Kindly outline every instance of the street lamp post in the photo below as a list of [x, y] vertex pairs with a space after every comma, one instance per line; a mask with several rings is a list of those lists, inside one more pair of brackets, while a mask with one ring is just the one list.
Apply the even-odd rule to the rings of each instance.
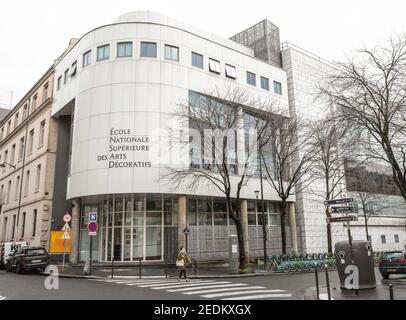
[[[260, 162], [259, 160], [260, 167], [260, 177], [261, 197], [262, 216], [262, 220], [263, 240], [264, 260], [264, 269], [266, 269], [267, 255], [267, 247], [266, 245], [267, 239], [266, 222], [264, 208], [264, 201], [263, 186], [262, 167], [262, 151], [260, 146], [259, 151]], [[258, 191], [255, 191], [256, 196], [258, 199]]]

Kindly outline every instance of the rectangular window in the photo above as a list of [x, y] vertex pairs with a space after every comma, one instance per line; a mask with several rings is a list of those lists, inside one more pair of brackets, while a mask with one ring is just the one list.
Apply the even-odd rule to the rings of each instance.
[[37, 94], [35, 94], [32, 99], [31, 109], [32, 111], [35, 110], [35, 109], [37, 105]]
[[262, 77], [260, 77], [261, 84], [261, 88], [269, 91], [269, 79], [265, 77], [260, 76]]
[[22, 217], [22, 227], [21, 238], [24, 238], [25, 230], [26, 214], [27, 213], [23, 212]]
[[17, 176], [17, 180], [15, 188], [15, 199], [17, 202], [19, 194], [20, 182], [20, 176]]
[[27, 118], [28, 114], [28, 106], [26, 103], [23, 108], [23, 120], [25, 120]]
[[8, 186], [6, 198], [6, 203], [8, 204], [10, 199], [11, 187], [11, 179], [8, 183]]
[[[8, 150], [6, 150], [4, 154], [4, 163], [8, 162]], [[6, 166], [3, 166], [3, 171], [2, 169], [3, 173], [6, 169]]]
[[236, 70], [235, 66], [229, 65], [227, 64], [225, 65], [226, 77], [234, 79], [236, 79], [237, 75], [236, 77]]
[[41, 169], [41, 165], [37, 165], [36, 179], [35, 182], [35, 191], [38, 191], [40, 186]]
[[282, 95], [282, 84], [276, 81], [273, 82], [274, 86], [274, 93]]
[[11, 129], [11, 120], [8, 121], [7, 130], [7, 135], [10, 133]]
[[42, 146], [44, 144], [45, 128], [45, 120], [43, 120], [40, 125], [39, 135], [39, 139], [38, 148]]
[[18, 111], [15, 116], [14, 123], [14, 130], [18, 125], [19, 115]]
[[36, 235], [36, 231], [37, 217], [37, 209], [34, 209], [33, 218], [32, 236], [34, 237]]
[[48, 97], [48, 89], [49, 85], [50, 84], [46, 83], [43, 88], [43, 101], [45, 101]]
[[15, 164], [14, 163], [15, 156], [16, 144], [13, 144], [11, 148], [10, 161], [11, 164]]
[[27, 172], [26, 170], [26, 176], [24, 190], [24, 195], [26, 196], [28, 194], [29, 188], [30, 173], [29, 169]]
[[399, 240], [399, 236], [400, 235], [396, 234], [394, 236], [395, 243], [399, 243], [400, 241]]
[[74, 61], [71, 66], [71, 70], [70, 77], [73, 78], [77, 73], [77, 61]]
[[20, 139], [20, 143], [19, 154], [18, 160], [21, 160], [23, 157], [24, 149], [25, 137], [23, 137]]
[[251, 85], [256, 86], [256, 74], [251, 72], [247, 71], [247, 83]]
[[165, 59], [175, 61], [179, 61], [179, 48], [174, 46], [169, 45], [165, 45], [164, 50], [164, 55]]
[[118, 58], [125, 57], [132, 57], [132, 53], [133, 43], [131, 42], [120, 42], [118, 43], [117, 44], [117, 56]]
[[32, 129], [31, 131], [30, 129], [29, 136], [28, 145], [28, 149], [27, 151], [29, 155], [31, 153], [33, 149], [34, 133], [34, 129]]
[[88, 51], [83, 54], [83, 67], [85, 67], [91, 64], [91, 50]]
[[62, 76], [59, 76], [57, 80], [57, 90], [60, 90], [62, 83]]
[[4, 127], [2, 127], [1, 130], [0, 139], [2, 140], [4, 137]]
[[140, 57], [147, 57], [156, 58], [157, 56], [157, 44], [153, 42], [141, 42], [140, 47]]
[[220, 62], [217, 60], [215, 60], [211, 58], [209, 58], [209, 70], [212, 72], [219, 74], [221, 73]]
[[193, 52], [192, 53], [191, 57], [192, 61], [192, 66], [194, 66], [203, 69], [203, 55]]
[[16, 215], [13, 215], [13, 219], [12, 230], [12, 237], [10, 238], [14, 239], [15, 232], [16, 220]]
[[97, 61], [108, 60], [109, 58], [110, 49], [110, 45], [104, 45], [97, 48]]
[[382, 244], [386, 244], [386, 236], [385, 235], [381, 235], [381, 242]]
[[64, 73], [64, 84], [66, 84], [68, 79], [69, 72], [69, 68], [65, 70]]

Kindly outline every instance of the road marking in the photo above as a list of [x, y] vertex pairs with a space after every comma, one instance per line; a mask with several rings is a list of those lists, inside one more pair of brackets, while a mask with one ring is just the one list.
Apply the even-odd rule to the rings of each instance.
[[195, 283], [181, 284], [169, 286], [165, 286], [158, 288], [151, 288], [154, 289], [173, 289], [185, 287], [197, 289], [193, 287], [212, 285], [217, 284], [227, 284], [232, 282], [226, 281], [220, 282], [212, 281], [208, 281], [204, 283], [200, 282], [201, 283]]
[[202, 295], [202, 297], [209, 298], [213, 298], [226, 296], [241, 295], [257, 293], [267, 293], [286, 292], [283, 290], [248, 290], [250, 291], [246, 291], [242, 292], [243, 291], [235, 292], [229, 292], [212, 294]]
[[215, 289], [203, 290], [188, 292], [183, 293], [189, 295], [194, 294], [202, 294], [211, 293], [228, 291], [239, 290], [258, 289], [265, 289], [265, 287], [261, 286], [251, 286], [253, 287], [248, 287], [230, 288], [225, 288]]
[[[205, 281], [193, 282], [189, 282], [188, 284], [177, 282], [179, 281], [173, 281], [173, 283], [165, 283], [141, 285], [139, 287], [145, 288], [150, 287], [161, 287], [174, 288], [184, 286], [190, 286], [204, 284], [213, 283], [216, 281]], [[177, 286], [173, 286], [173, 284], [178, 284]], [[168, 285], [172, 285], [171, 287], [167, 287]]]
[[154, 281], [147, 281], [143, 280], [139, 281], [134, 281], [128, 280], [126, 281], [120, 281], [115, 283], [120, 284], [130, 284], [128, 283], [137, 284], [152, 284], [169, 283], [176, 283], [179, 281], [175, 280], [174, 280]]
[[262, 295], [258, 295], [246, 296], [238, 297], [226, 298], [220, 300], [249, 300], [265, 298], [289, 298], [293, 295], [289, 294], [266, 294]]
[[[238, 284], [227, 284], [217, 285], [201, 286], [200, 289], [205, 289], [225, 287], [242, 286], [247, 285], [249, 284], [236, 283]], [[166, 290], [169, 292], [177, 292], [188, 291], [195, 290], [198, 288], [181, 288], [183, 289]]]

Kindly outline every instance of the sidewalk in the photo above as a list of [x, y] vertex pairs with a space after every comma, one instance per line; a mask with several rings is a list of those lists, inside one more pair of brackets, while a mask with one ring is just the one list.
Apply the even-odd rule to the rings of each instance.
[[[393, 276], [393, 278], [389, 280], [383, 280], [377, 277], [375, 289], [361, 290], [358, 291], [358, 295], [352, 290], [341, 290], [339, 283], [332, 283], [330, 287], [331, 296], [331, 300], [390, 300], [389, 284], [393, 285], [394, 300], [406, 300], [406, 276]], [[307, 300], [317, 300], [317, 292], [316, 287], [311, 287], [304, 291], [302, 299]], [[328, 294], [326, 285], [322, 285], [320, 288], [319, 300], [328, 300]]]
[[[273, 273], [263, 270], [263, 265], [252, 265], [252, 272], [246, 273], [230, 273], [227, 267], [198, 267], [195, 274], [193, 267], [187, 267], [187, 274], [189, 278], [213, 278], [236, 277], [242, 277], [268, 275], [272, 275]], [[64, 269], [62, 269], [62, 265], [56, 265], [58, 268], [59, 276], [77, 278], [110, 278], [112, 273], [112, 267], [104, 265], [103, 266], [93, 265], [92, 268], [92, 272], [91, 276], [83, 274], [83, 266], [67, 266], [66, 264]], [[177, 277], [179, 273], [179, 269], [171, 265], [167, 267], [167, 271], [165, 271], [165, 266], [158, 265], [154, 266], [149, 265], [141, 267], [141, 277], [146, 278], [159, 278], [167, 276], [170, 277]], [[130, 266], [118, 265], [113, 268], [113, 276], [119, 278], [139, 278], [140, 274], [139, 267], [134, 265]]]

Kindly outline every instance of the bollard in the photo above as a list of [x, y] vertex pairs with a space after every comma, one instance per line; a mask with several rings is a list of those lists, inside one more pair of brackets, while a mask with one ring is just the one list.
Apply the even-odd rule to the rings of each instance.
[[393, 284], [389, 284], [389, 290], [390, 296], [390, 300], [394, 300], [394, 299]]
[[169, 277], [168, 276], [168, 268], [167, 261], [165, 258], [165, 278]]
[[140, 256], [139, 259], [139, 278], [141, 279], [142, 272], [141, 267], [142, 258]]
[[331, 299], [330, 284], [328, 272], [327, 267], [325, 270], [326, 280], [327, 292], [328, 296], [328, 300], [332, 300]]
[[319, 287], [319, 283], [318, 272], [317, 265], [315, 268], [315, 272], [316, 286], [317, 300], [319, 300], [319, 296], [320, 292]]
[[197, 262], [194, 258], [193, 263], [193, 270], [195, 276], [197, 273]]
[[114, 278], [114, 256], [112, 257], [111, 272], [111, 278]]

